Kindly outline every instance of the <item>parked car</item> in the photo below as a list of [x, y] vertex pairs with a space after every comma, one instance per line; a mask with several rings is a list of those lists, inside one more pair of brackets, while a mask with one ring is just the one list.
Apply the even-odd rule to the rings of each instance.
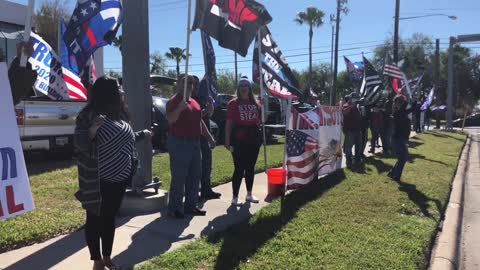
[[[480, 126], [480, 113], [474, 113], [466, 118], [465, 121], [465, 127], [478, 126], [476, 127]], [[453, 126], [456, 127], [462, 127], [463, 122], [463, 118], [460, 118], [453, 121]]]
[[[154, 135], [152, 139], [153, 148], [163, 151], [167, 151], [166, 144], [168, 133], [168, 122], [166, 118], [166, 105], [169, 99], [161, 97], [156, 96], [152, 96], [153, 111], [152, 112], [152, 123]], [[214, 137], [218, 141], [219, 128], [214, 121], [210, 121], [211, 132]]]
[[16, 118], [23, 150], [25, 151], [36, 150], [52, 150], [62, 148], [68, 148], [73, 149], [73, 135], [75, 127], [75, 121], [77, 116], [80, 111], [87, 103], [83, 101], [58, 101], [52, 100], [46, 96], [41, 96], [37, 97], [29, 97], [21, 101], [15, 108]]

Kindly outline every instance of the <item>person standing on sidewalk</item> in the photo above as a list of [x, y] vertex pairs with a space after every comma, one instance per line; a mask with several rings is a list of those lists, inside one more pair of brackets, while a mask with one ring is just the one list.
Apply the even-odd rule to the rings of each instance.
[[357, 106], [358, 96], [356, 93], [352, 93], [349, 97], [346, 98], [347, 102], [343, 106], [343, 112], [344, 122], [343, 126], [344, 138], [344, 145], [343, 149], [346, 156], [346, 163], [348, 168], [351, 168], [353, 164], [353, 158], [352, 149], [355, 145], [355, 163], [361, 163], [362, 155], [361, 151], [362, 147], [361, 128], [361, 115], [359, 110]]
[[398, 182], [401, 180], [402, 173], [409, 154], [408, 151], [408, 142], [410, 134], [411, 126], [411, 122], [408, 116], [411, 112], [411, 109], [406, 109], [407, 105], [406, 97], [401, 95], [397, 95], [393, 101], [393, 123], [392, 144], [397, 160], [394, 166], [388, 174], [389, 177]]
[[[173, 218], [183, 219], [185, 214], [190, 214], [196, 216], [204, 216], [207, 212], [198, 208], [198, 192], [202, 166], [200, 140], [202, 136], [206, 137], [211, 145], [215, 145], [215, 141], [209, 132], [202, 120], [202, 115], [200, 105], [191, 97], [195, 84], [195, 80], [193, 76], [180, 75], [176, 87], [177, 93], [171, 97], [166, 106], [166, 113], [169, 126], [167, 145], [170, 158], [171, 179], [171, 183], [168, 206], [168, 215]], [[184, 98], [184, 88], [186, 82], [187, 86], [186, 96]], [[182, 201], [185, 195], [185, 203]]]
[[[134, 172], [134, 161], [135, 141], [145, 138], [151, 139], [151, 133], [148, 129], [134, 133], [127, 117], [117, 81], [106, 76], [97, 79], [90, 92], [88, 104], [79, 114], [76, 120], [76, 126], [74, 134], [74, 144], [77, 156], [79, 180], [79, 190], [75, 195], [86, 211], [85, 235], [91, 258], [94, 262], [93, 270], [107, 268], [114, 269], [114, 265], [111, 259], [111, 255], [115, 232], [115, 218], [121, 204], [126, 187]], [[100, 239], [102, 243], [100, 252]]]
[[237, 93], [237, 97], [228, 103], [225, 130], [225, 140], [224, 145], [227, 150], [231, 151], [235, 167], [232, 179], [232, 186], [233, 192], [232, 205], [237, 206], [243, 204], [238, 197], [242, 179], [244, 176], [247, 190], [246, 202], [256, 203], [260, 202], [252, 193], [255, 172], [254, 171], [260, 147], [262, 142], [259, 124], [261, 120], [261, 106], [255, 98], [253, 92], [250, 82], [247, 77], [242, 77], [238, 84]]
[[[219, 199], [221, 196], [221, 194], [213, 191], [211, 187], [212, 154], [212, 150], [210, 145], [207, 139], [201, 136], [200, 142], [202, 158], [202, 162], [201, 171], [202, 169], [200, 184], [201, 187], [200, 192], [200, 200]], [[205, 76], [200, 83], [198, 77], [193, 76], [195, 80], [195, 84], [194, 89], [192, 94], [192, 98], [196, 100], [199, 104], [201, 108], [202, 112], [202, 118], [207, 128], [210, 132], [210, 119], [214, 112], [213, 102], [213, 98], [209, 94], [208, 87], [208, 83]]]

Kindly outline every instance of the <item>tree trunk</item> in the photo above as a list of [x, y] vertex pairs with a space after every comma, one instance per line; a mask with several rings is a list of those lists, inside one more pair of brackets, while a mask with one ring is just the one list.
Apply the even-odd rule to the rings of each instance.
[[180, 75], [180, 72], [179, 61], [177, 61], [176, 69], [177, 75], [177, 81]]
[[311, 87], [312, 83], [312, 44], [313, 32], [312, 25], [310, 25], [309, 34], [309, 87]]

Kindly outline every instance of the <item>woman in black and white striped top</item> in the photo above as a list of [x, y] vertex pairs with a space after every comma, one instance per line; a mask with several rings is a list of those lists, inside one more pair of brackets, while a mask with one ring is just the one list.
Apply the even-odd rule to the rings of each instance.
[[[102, 77], [97, 79], [89, 95], [89, 101], [87, 105], [78, 115], [75, 133], [75, 144], [77, 151], [79, 167], [79, 183], [80, 189], [76, 195], [82, 203], [82, 205], [87, 211], [85, 230], [86, 239], [91, 258], [94, 262], [93, 269], [114, 268], [111, 255], [115, 231], [115, 217], [119, 209], [127, 184], [131, 178], [134, 170], [133, 165], [135, 146], [135, 141], [144, 138], [151, 139], [152, 134], [148, 129], [134, 133], [130, 125], [126, 105], [116, 80], [106, 77]], [[102, 249], [100, 252], [100, 239], [102, 243]]]

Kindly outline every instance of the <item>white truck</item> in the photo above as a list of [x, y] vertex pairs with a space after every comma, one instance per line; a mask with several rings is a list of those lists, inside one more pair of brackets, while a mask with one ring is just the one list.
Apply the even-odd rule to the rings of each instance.
[[63, 148], [71, 148], [73, 145], [73, 136], [76, 118], [79, 112], [87, 103], [83, 101], [54, 101], [45, 96], [40, 97], [28, 97], [15, 106], [16, 118], [22, 145], [24, 151], [37, 150], [53, 150]]

